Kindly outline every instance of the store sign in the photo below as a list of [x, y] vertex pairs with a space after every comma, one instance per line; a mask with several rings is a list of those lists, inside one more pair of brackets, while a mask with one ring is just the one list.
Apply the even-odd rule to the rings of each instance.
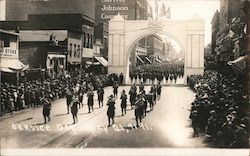
[[124, 19], [127, 20], [129, 15], [129, 10], [131, 3], [131, 1], [129, 0], [99, 0], [98, 5], [100, 11], [99, 16], [101, 17], [97, 17], [103, 20], [109, 20], [113, 18], [119, 12]]
[[16, 49], [8, 48], [4, 48], [0, 47], [0, 57], [11, 58], [18, 58], [18, 50]]

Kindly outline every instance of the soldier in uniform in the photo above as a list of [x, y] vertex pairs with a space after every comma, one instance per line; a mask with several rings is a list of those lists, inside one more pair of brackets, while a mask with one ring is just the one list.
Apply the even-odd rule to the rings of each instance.
[[102, 103], [102, 107], [103, 105], [103, 100], [104, 94], [104, 90], [102, 86], [99, 86], [97, 90], [98, 99], [99, 107], [100, 109]]
[[144, 89], [144, 83], [142, 81], [139, 87], [139, 92], [142, 92]]
[[90, 90], [87, 95], [88, 97], [88, 109], [90, 114], [91, 110], [94, 111], [93, 107], [94, 101], [93, 99], [94, 95], [94, 94], [92, 90]]
[[153, 93], [154, 92], [150, 91], [147, 96], [147, 100], [150, 105], [150, 110], [152, 111], [154, 106], [153, 99]]
[[119, 87], [117, 82], [115, 82], [113, 86], [113, 90], [114, 98], [118, 97], [117, 96], [118, 91], [118, 87]]
[[127, 96], [125, 92], [125, 90], [123, 90], [120, 98], [121, 100], [121, 104], [122, 114], [123, 117], [124, 113], [126, 114], [127, 100]]
[[141, 123], [143, 112], [143, 108], [144, 102], [142, 98], [143, 98], [142, 95], [137, 95], [137, 99], [135, 103], [135, 110], [136, 124], [138, 128], [139, 126], [138, 119], [140, 123]]
[[113, 96], [112, 94], [109, 98], [108, 103], [107, 101], [108, 108], [107, 112], [108, 120], [109, 125], [107, 126], [110, 126], [111, 125], [110, 122], [111, 118], [112, 120], [112, 124], [114, 124], [114, 120], [115, 110], [115, 101], [113, 97]]
[[135, 103], [137, 92], [136, 91], [137, 89], [134, 83], [131, 87], [129, 92], [130, 96], [131, 109], [133, 109], [133, 106]]
[[69, 110], [70, 104], [72, 100], [73, 95], [71, 90], [69, 89], [67, 89], [66, 94], [66, 98], [67, 110], [67, 114], [69, 114]]
[[77, 114], [78, 112], [78, 108], [79, 100], [76, 94], [74, 94], [72, 100], [71, 104], [70, 102], [71, 111], [73, 119], [73, 123], [74, 125], [77, 121], [78, 122]]
[[51, 120], [50, 115], [51, 108], [51, 104], [49, 100], [49, 99], [44, 97], [44, 98], [41, 99], [41, 103], [43, 104], [43, 110], [44, 124], [47, 122], [46, 118], [47, 119], [48, 118], [48, 122]]
[[157, 92], [157, 96], [159, 100], [161, 96], [161, 88], [162, 88], [160, 83], [159, 81], [156, 88]]

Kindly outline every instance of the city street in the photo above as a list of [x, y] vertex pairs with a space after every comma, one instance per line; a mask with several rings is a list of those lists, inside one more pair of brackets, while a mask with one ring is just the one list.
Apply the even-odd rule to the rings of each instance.
[[[105, 88], [104, 103], [104, 107], [100, 108], [98, 106], [96, 92], [95, 90], [94, 112], [88, 114], [87, 101], [86, 95], [84, 97], [84, 106], [78, 112], [78, 123], [74, 125], [73, 124], [72, 114], [67, 114], [66, 103], [66, 99], [60, 99], [55, 101], [52, 105], [51, 116], [52, 120], [48, 124], [43, 124], [42, 107], [26, 110], [11, 116], [0, 118], [1, 122], [0, 126], [1, 132], [1, 148], [77, 148], [100, 147], [206, 147], [207, 145], [202, 142], [202, 138], [193, 138], [193, 131], [190, 124], [189, 115], [190, 103], [194, 100], [195, 96], [194, 92], [187, 87], [182, 85], [174, 85], [170, 86], [163, 86], [161, 99], [156, 104], [153, 111], [147, 113], [147, 117], [143, 118], [140, 127], [136, 128], [135, 123], [134, 110], [131, 110], [130, 103], [128, 103], [127, 114], [121, 117], [120, 99], [116, 98], [115, 125], [107, 128], [108, 122], [106, 113], [107, 109], [106, 102], [107, 102], [107, 98], [112, 92], [112, 87]], [[119, 97], [122, 90], [125, 89], [127, 94], [130, 87], [128, 86], [123, 86], [118, 89]], [[151, 86], [146, 86], [146, 94]]]

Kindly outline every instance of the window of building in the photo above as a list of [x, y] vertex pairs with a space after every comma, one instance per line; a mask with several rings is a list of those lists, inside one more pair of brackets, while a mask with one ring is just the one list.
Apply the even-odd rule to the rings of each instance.
[[85, 48], [89, 48], [90, 46], [90, 36], [91, 35], [87, 34], [87, 47]]
[[77, 57], [80, 58], [80, 45], [78, 45], [77, 52]]
[[86, 35], [87, 34], [83, 33], [83, 45], [82, 43], [83, 47], [85, 47], [86, 43]]
[[10, 47], [10, 41], [9, 37], [5, 36], [4, 39], [4, 47]]
[[70, 44], [69, 51], [69, 56], [72, 57], [72, 44]]
[[94, 47], [93, 46], [92, 41], [93, 43], [93, 39], [91, 34], [90, 36], [90, 48]]
[[53, 64], [53, 59], [50, 59], [50, 66], [54, 65]]
[[77, 55], [76, 43], [75, 45], [74, 43], [74, 57], [78, 56]]

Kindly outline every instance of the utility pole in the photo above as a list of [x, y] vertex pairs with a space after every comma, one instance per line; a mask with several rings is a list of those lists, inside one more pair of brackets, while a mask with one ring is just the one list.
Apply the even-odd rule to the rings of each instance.
[[80, 79], [82, 79], [82, 67], [83, 69], [82, 64], [82, 60], [83, 46], [83, 32], [81, 32], [81, 44], [79, 45], [81, 45], [79, 50], [80, 54]]

